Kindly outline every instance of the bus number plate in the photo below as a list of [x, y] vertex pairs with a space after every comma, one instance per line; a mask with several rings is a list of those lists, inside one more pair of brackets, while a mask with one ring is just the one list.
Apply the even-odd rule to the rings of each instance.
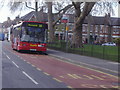
[[36, 49], [30, 49], [30, 51], [36, 51]]

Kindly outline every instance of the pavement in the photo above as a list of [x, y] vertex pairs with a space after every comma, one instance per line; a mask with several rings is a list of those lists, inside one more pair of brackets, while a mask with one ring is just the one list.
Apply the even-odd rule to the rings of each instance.
[[47, 54], [48, 52], [48, 55], [58, 58], [61, 60], [63, 60], [67, 62], [69, 62], [80, 65], [87, 67], [92, 69], [92, 68], [100, 71], [108, 73], [113, 75], [118, 76], [119, 72], [117, 71], [120, 69], [119, 65], [120, 67], [120, 63], [116, 62], [114, 62], [107, 60], [97, 58], [91, 57], [80, 55], [70, 53], [66, 53], [64, 52], [51, 49], [48, 49]]

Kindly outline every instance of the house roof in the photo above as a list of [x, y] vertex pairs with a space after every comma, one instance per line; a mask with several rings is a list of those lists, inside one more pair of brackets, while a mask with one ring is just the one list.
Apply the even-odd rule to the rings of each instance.
[[[108, 16], [102, 17], [92, 16], [91, 19], [91, 24], [96, 25], [106, 25], [104, 24], [108, 25], [115, 26], [120, 26], [120, 18], [111, 17], [109, 18]], [[40, 18], [39, 16], [40, 20], [40, 21], [47, 22], [48, 22], [48, 20], [47, 13], [42, 12], [44, 11], [39, 11]], [[35, 11], [33, 11], [29, 13], [22, 17], [20, 18], [24, 20], [29, 20], [34, 14], [35, 16]], [[72, 14], [67, 14], [69, 18], [69, 23], [74, 23], [74, 15]], [[87, 16], [84, 21], [84, 24], [87, 24], [88, 22]], [[58, 16], [56, 15], [55, 14], [53, 18], [54, 20], [57, 19]]]
[[35, 11], [31, 11], [31, 12], [21, 17], [21, 19], [26, 21], [30, 19], [35, 13]]
[[[96, 25], [107, 25], [116, 26], [120, 26], [120, 18], [112, 17], [111, 16], [108, 20], [106, 17], [102, 17], [92, 16], [91, 24]], [[88, 23], [88, 19], [86, 18], [84, 22], [84, 24], [87, 24]]]
[[[47, 22], [48, 21], [47, 18], [47, 13], [45, 13], [41, 11], [38, 12], [38, 13], [40, 17], [39, 16], [39, 21], [43, 22]], [[27, 21], [31, 19], [31, 18], [35, 16], [35, 11], [31, 11], [30, 13], [26, 14], [26, 15], [21, 17], [22, 20]]]
[[[120, 18], [105, 16], [103, 17], [91, 16], [91, 21], [90, 21], [92, 25], [107, 25], [116, 26], [120, 26]], [[12, 21], [10, 22], [12, 23], [8, 23], [8, 21], [6, 21], [2, 24], [6, 27], [8, 27], [13, 24], [14, 24], [19, 21], [22, 20], [26, 21], [30, 21], [30, 20], [34, 15], [35, 17], [35, 11], [32, 11], [27, 14], [21, 17], [22, 18], [16, 17], [17, 18]], [[48, 17], [47, 13], [46, 13], [41, 10], [40, 12], [39, 10], [39, 21], [44, 22], [48, 22]], [[67, 14], [69, 18], [69, 23], [74, 23], [74, 15], [72, 14]], [[84, 21], [84, 24], [88, 24], [88, 21], [87, 16]], [[54, 15], [53, 18], [55, 21], [59, 16], [58, 15]]]

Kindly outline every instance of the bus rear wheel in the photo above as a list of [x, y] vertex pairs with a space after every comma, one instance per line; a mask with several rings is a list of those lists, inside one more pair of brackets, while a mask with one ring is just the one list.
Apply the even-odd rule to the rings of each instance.
[[46, 52], [40, 51], [39, 50], [39, 54], [46, 55], [48, 55]]
[[20, 52], [21, 52], [21, 51], [17, 45], [17, 51]]

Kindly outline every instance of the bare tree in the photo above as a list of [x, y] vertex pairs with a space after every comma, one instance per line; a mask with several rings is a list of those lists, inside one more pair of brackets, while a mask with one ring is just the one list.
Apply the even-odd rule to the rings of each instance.
[[0, 7], [1, 9], [4, 5], [4, 1], [0, 1]]
[[111, 2], [98, 2], [102, 0], [100, 0], [97, 2], [74, 2], [72, 1], [73, 6], [74, 4], [75, 12], [75, 19], [73, 31], [73, 34], [72, 47], [80, 47], [84, 46], [82, 44], [82, 25], [86, 17], [87, 16], [91, 13], [92, 15], [96, 15], [106, 13], [104, 14], [109, 13], [113, 12], [112, 13], [114, 14], [112, 5], [114, 4]]
[[49, 36], [49, 40], [51, 43], [54, 39], [54, 32], [53, 29], [54, 31], [53, 23], [53, 19], [52, 6], [52, 2], [47, 2], [48, 10], [48, 24]]
[[[89, 14], [95, 3], [96, 2], [83, 2], [85, 3], [81, 2], [72, 2], [73, 6], [74, 4], [75, 12], [75, 21], [73, 30], [73, 34], [72, 47], [78, 47], [76, 48], [81, 47], [82, 47], [82, 25], [86, 16]], [[81, 9], [81, 5], [83, 8], [84, 9]], [[85, 6], [82, 5], [83, 3], [84, 5]]]
[[[54, 41], [54, 30], [55, 32], [54, 28], [57, 23], [62, 17], [65, 12], [73, 6], [74, 6], [74, 10], [72, 7], [72, 11], [73, 9], [75, 13], [75, 21], [73, 31], [73, 35], [72, 46], [75, 47], [82, 47], [82, 25], [85, 18], [91, 11], [93, 9], [94, 11], [94, 8], [93, 8], [96, 3], [97, 2], [76, 2], [72, 1], [72, 4], [73, 5], [69, 4], [63, 8], [56, 8], [60, 11], [57, 12], [59, 13], [53, 14], [52, 8], [53, 6], [53, 2], [47, 2], [48, 12], [48, 28], [50, 32], [49, 31], [50, 35], [50, 39], [49, 37], [50, 42]], [[53, 20], [54, 15], [58, 15], [58, 18], [55, 20]], [[58, 6], [62, 7], [59, 3]], [[18, 4], [17, 6], [19, 6]]]
[[[51, 2], [47, 2], [48, 10], [48, 30], [50, 31], [49, 34], [49, 42], [53, 42], [54, 40], [54, 35], [55, 29], [54, 31], [55, 25], [58, 23], [56, 22], [60, 22], [59, 21], [62, 17], [65, 12], [74, 5], [71, 4], [66, 6], [62, 9], [60, 9], [58, 13], [54, 14], [53, 15], [52, 8], [53, 3]], [[59, 17], [55, 20], [53, 19], [54, 15], [59, 15]]]
[[31, 6], [32, 3], [30, 2], [25, 1], [27, 2], [10, 2], [9, 5], [11, 11], [13, 12], [17, 10], [23, 10], [21, 9], [25, 7], [24, 6], [28, 8], [33, 10], [34, 12], [35, 10], [36, 21], [37, 21], [41, 20], [39, 18], [39, 12], [38, 14], [39, 8], [40, 10], [43, 6], [43, 5], [39, 7], [39, 5], [37, 4], [39, 4], [37, 0], [33, 0], [35, 1], [34, 7]]

